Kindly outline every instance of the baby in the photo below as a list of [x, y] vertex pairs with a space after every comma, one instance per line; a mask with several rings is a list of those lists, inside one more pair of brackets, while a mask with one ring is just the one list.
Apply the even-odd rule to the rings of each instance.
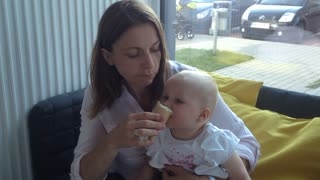
[[[180, 166], [198, 175], [205, 175], [212, 179], [215, 177], [221, 178], [238, 179], [251, 179], [247, 171], [238, 154], [236, 153], [235, 148], [239, 140], [231, 131], [220, 129], [214, 126], [209, 120], [216, 107], [218, 90], [214, 79], [209, 75], [203, 72], [195, 71], [183, 71], [174, 75], [168, 79], [163, 95], [160, 102], [172, 110], [172, 114], [166, 124], [168, 128], [160, 132], [160, 135], [154, 138], [154, 144], [148, 147], [147, 154], [150, 158], [149, 165], [154, 168], [165, 171], [164, 164]], [[153, 179], [149, 176], [153, 173], [144, 173], [143, 179]], [[144, 169], [144, 172], [149, 171]]]

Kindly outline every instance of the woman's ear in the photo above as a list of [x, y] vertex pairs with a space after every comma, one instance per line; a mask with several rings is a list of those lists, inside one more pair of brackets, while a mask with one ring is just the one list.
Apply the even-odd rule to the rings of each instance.
[[205, 107], [204, 110], [203, 109], [199, 116], [199, 120], [203, 122], [207, 121], [209, 118], [211, 114], [211, 111], [209, 107]]
[[101, 51], [100, 49], [102, 56], [103, 56], [105, 61], [111, 66], [115, 65], [114, 64], [112, 60], [111, 59], [111, 53], [107, 50], [103, 48], [101, 48]]

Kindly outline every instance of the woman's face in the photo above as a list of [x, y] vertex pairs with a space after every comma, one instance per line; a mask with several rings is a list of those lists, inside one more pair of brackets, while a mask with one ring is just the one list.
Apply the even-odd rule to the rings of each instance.
[[196, 91], [192, 85], [184, 83], [181, 79], [177, 79], [173, 77], [167, 81], [163, 95], [161, 99], [161, 103], [170, 108], [173, 112], [173, 113], [167, 122], [166, 126], [170, 128], [196, 128], [200, 126], [198, 119], [202, 111], [202, 105]]
[[109, 54], [109, 58], [105, 58], [110, 65], [115, 65], [120, 74], [126, 81], [132, 90], [144, 88], [152, 83], [157, 73], [158, 73], [161, 57], [160, 41], [156, 31], [154, 27], [151, 24], [148, 23], [139, 25], [130, 28], [114, 43], [112, 52]]

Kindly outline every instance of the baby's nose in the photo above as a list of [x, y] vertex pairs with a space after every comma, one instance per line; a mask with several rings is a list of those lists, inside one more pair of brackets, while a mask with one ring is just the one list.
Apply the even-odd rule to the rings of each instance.
[[171, 104], [169, 100], [164, 100], [162, 103], [162, 104], [170, 109], [171, 109]]

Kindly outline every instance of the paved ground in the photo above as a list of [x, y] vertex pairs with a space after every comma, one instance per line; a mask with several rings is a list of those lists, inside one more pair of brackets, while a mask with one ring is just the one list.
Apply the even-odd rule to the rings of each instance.
[[[315, 81], [320, 79], [320, 36], [319, 34], [307, 37], [304, 43], [300, 45], [267, 41], [251, 40], [239, 38], [235, 32], [231, 37], [225, 37], [219, 36], [217, 42], [217, 49], [222, 50], [228, 50], [251, 55], [256, 58], [251, 61], [232, 66], [216, 71], [218, 73], [232, 77], [263, 81], [265, 85], [282, 89], [286, 89], [320, 96], [320, 87], [313, 89], [307, 88], [306, 86]], [[176, 41], [176, 48], [179, 49], [184, 47], [201, 48], [212, 49], [213, 45], [213, 36], [196, 34], [193, 40], [188, 40]]]

